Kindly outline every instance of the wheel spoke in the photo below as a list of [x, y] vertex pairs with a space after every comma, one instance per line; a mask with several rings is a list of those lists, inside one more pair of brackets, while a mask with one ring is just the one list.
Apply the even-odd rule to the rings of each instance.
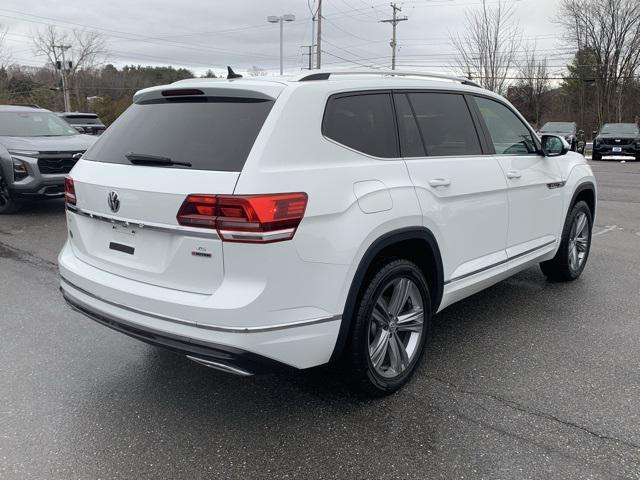
[[422, 330], [424, 322], [424, 313], [422, 309], [416, 309], [406, 314], [402, 315], [398, 317], [397, 331], [411, 331], [420, 333]]
[[583, 213], [577, 217], [576, 221], [576, 225], [575, 232], [576, 236], [581, 236], [583, 232], [587, 225], [587, 219], [586, 215]]
[[389, 351], [390, 367], [398, 374], [402, 372], [408, 365], [409, 361], [407, 353], [403, 343], [396, 334], [392, 334], [389, 340]]
[[574, 270], [577, 269], [578, 265], [578, 261], [577, 248], [575, 245], [572, 245], [570, 249], [569, 261], [570, 261], [571, 266]]
[[578, 252], [583, 253], [587, 251], [587, 247], [588, 243], [587, 239], [582, 237], [578, 237], [576, 240], [576, 245]]
[[388, 331], [380, 329], [378, 334], [375, 339], [370, 346], [370, 357], [374, 368], [378, 368], [383, 360], [387, 352], [389, 344], [389, 335]]
[[398, 316], [402, 310], [407, 301], [409, 294], [410, 285], [410, 281], [406, 278], [399, 278], [394, 284], [394, 289], [392, 293], [391, 298], [389, 302], [389, 312], [391, 316]]
[[381, 295], [376, 302], [374, 306], [373, 312], [372, 314], [373, 318], [379, 325], [383, 326], [388, 325], [390, 320], [388, 310], [388, 306], [386, 302]]

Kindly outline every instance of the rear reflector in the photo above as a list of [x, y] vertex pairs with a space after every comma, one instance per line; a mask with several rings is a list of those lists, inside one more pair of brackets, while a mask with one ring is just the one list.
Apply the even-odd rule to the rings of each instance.
[[284, 193], [282, 194], [250, 195], [209, 195], [193, 194], [188, 196], [178, 212], [177, 220], [180, 225], [201, 228], [216, 229], [222, 240], [232, 242], [259, 243], [267, 243], [292, 239], [299, 224], [304, 216], [308, 198], [306, 193]]
[[64, 192], [65, 200], [66, 204], [73, 205], [75, 206], [77, 201], [75, 190], [74, 182], [72, 178], [67, 175], [64, 180]]

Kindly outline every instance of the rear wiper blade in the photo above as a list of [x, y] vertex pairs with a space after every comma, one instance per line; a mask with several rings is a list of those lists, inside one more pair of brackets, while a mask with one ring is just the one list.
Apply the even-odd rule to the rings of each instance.
[[177, 165], [181, 166], [192, 167], [192, 164], [188, 162], [173, 161], [172, 159], [168, 157], [144, 154], [131, 152], [124, 155], [132, 164], [139, 165]]

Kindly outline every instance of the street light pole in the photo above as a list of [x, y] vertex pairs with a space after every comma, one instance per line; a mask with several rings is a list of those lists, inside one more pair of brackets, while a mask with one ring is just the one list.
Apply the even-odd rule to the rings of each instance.
[[270, 23], [279, 23], [280, 31], [280, 75], [283, 75], [283, 45], [284, 41], [283, 34], [283, 22], [290, 22], [295, 21], [295, 15], [291, 14], [285, 14], [281, 16], [268, 16], [266, 20]]
[[279, 22], [280, 32], [280, 74], [282, 77], [283, 73], [283, 24], [282, 17]]

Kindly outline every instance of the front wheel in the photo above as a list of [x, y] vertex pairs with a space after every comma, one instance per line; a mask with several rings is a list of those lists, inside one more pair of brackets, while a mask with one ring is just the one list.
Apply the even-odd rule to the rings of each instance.
[[18, 206], [15, 200], [12, 196], [4, 179], [1, 175], [0, 177], [0, 214], [8, 214], [16, 212], [18, 210]]
[[559, 249], [554, 258], [540, 264], [541, 270], [549, 279], [557, 281], [571, 281], [577, 279], [584, 269], [589, 255], [592, 235], [592, 214], [588, 205], [583, 201], [579, 201], [571, 210], [565, 222]]
[[369, 395], [378, 397], [390, 394], [408, 382], [418, 365], [423, 353], [425, 343], [431, 331], [431, 302], [427, 282], [419, 267], [412, 262], [402, 259], [395, 259], [382, 264], [369, 282], [354, 312], [354, 322], [346, 354], [347, 366], [350, 377], [357, 387]]
[[599, 153], [595, 151], [593, 151], [592, 154], [592, 160], [597, 161], [603, 160], [602, 159], [602, 155]]

